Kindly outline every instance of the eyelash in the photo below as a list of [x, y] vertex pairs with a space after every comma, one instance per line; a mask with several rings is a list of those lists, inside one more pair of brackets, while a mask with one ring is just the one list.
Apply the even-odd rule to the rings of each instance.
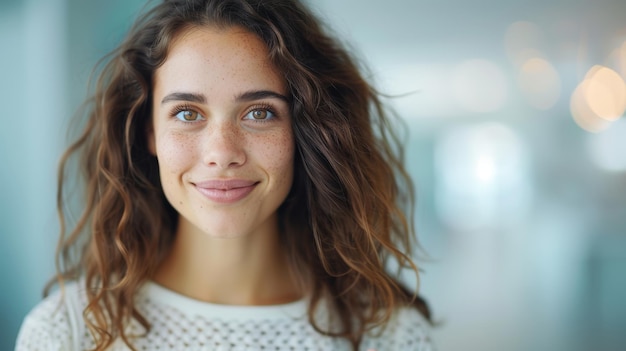
[[274, 120], [278, 117], [278, 114], [274, 111], [276, 111], [270, 104], [264, 103], [263, 103], [250, 107], [244, 115], [244, 117], [248, 115], [254, 111], [260, 110], [269, 112], [272, 116], [273, 117], [261, 120], [260, 120], [252, 118], [255, 122], [256, 123], [268, 123]]
[[175, 106], [170, 113], [171, 117], [175, 119], [179, 122], [186, 123], [190, 123], [197, 122], [200, 120], [191, 121], [184, 121], [178, 118], [177, 116], [179, 113], [188, 111], [197, 113], [202, 119], [199, 120], [205, 119], [205, 117], [201, 115], [198, 111], [189, 105], [178, 105], [180, 106]]
[[[178, 121], [184, 123], [191, 123], [200, 121], [205, 119], [206, 117], [204, 116], [191, 106], [186, 104], [184, 105], [175, 106], [170, 113], [171, 117], [175, 118]], [[272, 115], [271, 118], [265, 119], [249, 119], [255, 121], [255, 123], [268, 123], [279, 117], [272, 105], [265, 103], [260, 104], [256, 105], [249, 108], [244, 115], [244, 117], [248, 115], [254, 111], [260, 110], [269, 112]], [[175, 116], [181, 112], [185, 112], [187, 111], [194, 112], [198, 114], [202, 119], [191, 121], [184, 121]]]

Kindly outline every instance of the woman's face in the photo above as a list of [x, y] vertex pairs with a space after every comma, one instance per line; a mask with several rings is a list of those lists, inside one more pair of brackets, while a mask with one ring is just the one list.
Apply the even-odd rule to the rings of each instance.
[[169, 203], [179, 212], [181, 225], [217, 237], [236, 237], [260, 231], [276, 230], [277, 210], [286, 197], [292, 185], [293, 175], [294, 142], [285, 82], [268, 59], [268, 50], [263, 42], [254, 35], [238, 27], [223, 29], [208, 27], [196, 27], [179, 34], [171, 44], [166, 61], [155, 73], [154, 81], [152, 126], [149, 132], [149, 149], [157, 157], [162, 186]]

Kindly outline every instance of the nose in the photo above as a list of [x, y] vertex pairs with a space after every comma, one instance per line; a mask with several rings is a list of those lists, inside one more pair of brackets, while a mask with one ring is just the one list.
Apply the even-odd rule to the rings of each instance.
[[216, 122], [205, 135], [204, 152], [204, 163], [210, 167], [227, 168], [237, 167], [243, 165], [246, 161], [246, 155], [244, 146], [245, 138], [241, 129], [234, 123], [230, 121]]

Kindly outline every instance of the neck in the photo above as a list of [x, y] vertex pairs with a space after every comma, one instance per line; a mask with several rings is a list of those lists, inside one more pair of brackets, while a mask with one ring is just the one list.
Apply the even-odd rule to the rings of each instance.
[[158, 268], [154, 279], [158, 284], [192, 298], [213, 303], [236, 305], [265, 305], [286, 303], [299, 299], [302, 295], [295, 283], [285, 254], [279, 242], [277, 222], [265, 230], [234, 238], [214, 238], [202, 232], [181, 217], [172, 249]]

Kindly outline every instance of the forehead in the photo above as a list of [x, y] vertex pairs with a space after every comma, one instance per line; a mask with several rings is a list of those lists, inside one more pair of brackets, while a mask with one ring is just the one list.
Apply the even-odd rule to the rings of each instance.
[[256, 35], [240, 27], [195, 26], [184, 30], [176, 35], [170, 45], [166, 59], [162, 65], [155, 73], [155, 94], [158, 90], [183, 88], [201, 90], [213, 88], [220, 84], [225, 88], [239, 85], [243, 88], [263, 88], [276, 90], [281, 93], [285, 93], [285, 84], [282, 75], [270, 61], [268, 48], [264, 42]]

